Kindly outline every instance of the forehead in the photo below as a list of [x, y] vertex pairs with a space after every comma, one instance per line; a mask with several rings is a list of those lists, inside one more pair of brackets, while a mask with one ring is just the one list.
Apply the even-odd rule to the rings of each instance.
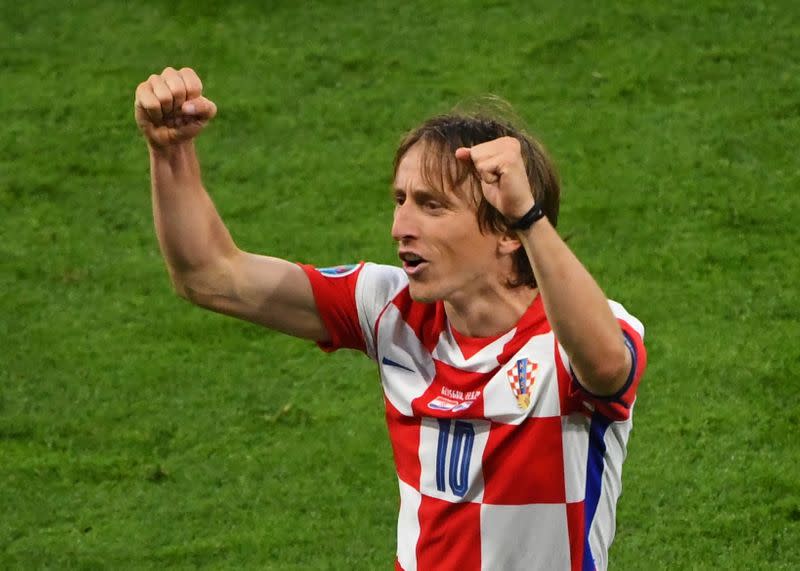
[[473, 191], [468, 190], [476, 182], [470, 174], [470, 167], [455, 158], [454, 152], [445, 145], [423, 140], [412, 145], [399, 161], [395, 174], [394, 187], [403, 190], [425, 190], [433, 193], [463, 200], [475, 199]]
[[395, 187], [400, 188], [414, 187], [421, 188], [425, 184], [423, 173], [423, 158], [425, 150], [422, 143], [416, 143], [404, 155], [398, 165], [394, 181]]

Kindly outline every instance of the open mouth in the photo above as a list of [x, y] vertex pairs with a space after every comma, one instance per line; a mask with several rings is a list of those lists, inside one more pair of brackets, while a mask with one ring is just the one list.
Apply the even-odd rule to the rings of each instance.
[[403, 263], [403, 268], [407, 274], [412, 275], [419, 273], [427, 265], [428, 261], [416, 254], [411, 252], [401, 252], [399, 256]]

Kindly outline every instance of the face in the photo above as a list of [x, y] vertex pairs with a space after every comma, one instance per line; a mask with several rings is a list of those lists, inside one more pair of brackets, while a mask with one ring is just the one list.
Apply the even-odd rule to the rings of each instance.
[[492, 277], [502, 273], [502, 262], [499, 253], [500, 237], [491, 233], [481, 234], [478, 224], [475, 207], [449, 190], [443, 195], [429, 188], [423, 179], [420, 160], [424, 146], [416, 143], [405, 155], [399, 164], [394, 182], [395, 207], [392, 236], [398, 243], [399, 256], [409, 279], [411, 296], [418, 301], [452, 300], [459, 296], [478, 295], [490, 282]]

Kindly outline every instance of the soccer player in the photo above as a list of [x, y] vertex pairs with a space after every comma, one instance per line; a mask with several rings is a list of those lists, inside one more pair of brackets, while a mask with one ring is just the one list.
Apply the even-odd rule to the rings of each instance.
[[400, 268], [368, 263], [320, 269], [238, 250], [203, 187], [193, 140], [216, 114], [216, 106], [202, 95], [202, 84], [194, 70], [168, 68], [138, 85], [134, 113], [149, 146], [154, 216], [158, 240], [176, 291], [193, 303], [318, 343], [323, 349], [354, 348], [378, 362], [400, 491], [396, 569], [421, 570], [604, 569], [615, 528], [615, 513], [635, 394], [646, 363], [642, 324], [619, 304], [609, 300], [555, 230], [559, 204], [558, 177], [539, 143], [507, 123], [487, 118], [452, 115], [433, 118], [412, 131], [399, 146], [394, 163], [394, 221], [390, 232], [397, 243]]

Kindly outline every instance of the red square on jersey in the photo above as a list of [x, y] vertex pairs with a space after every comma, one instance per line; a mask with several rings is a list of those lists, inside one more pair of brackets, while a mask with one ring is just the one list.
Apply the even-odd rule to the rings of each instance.
[[584, 501], [571, 503], [566, 504], [567, 513], [568, 529], [572, 569], [576, 571], [581, 570], [584, 556], [584, 545], [586, 533], [585, 526], [585, 510]]
[[484, 494], [483, 503], [511, 505], [542, 503], [561, 503], [566, 502], [561, 421], [561, 417], [530, 417], [520, 425], [492, 424], [483, 459]]
[[480, 525], [481, 517], [480, 504], [467, 502], [457, 503], [422, 495], [419, 509], [420, 539], [416, 549], [418, 569], [457, 569], [461, 571], [479, 571], [481, 558], [481, 534]]
[[391, 403], [388, 399], [385, 398], [386, 416], [398, 477], [407, 484], [415, 489], [419, 489], [421, 468], [419, 456], [420, 438], [420, 424], [418, 419], [402, 415]]

